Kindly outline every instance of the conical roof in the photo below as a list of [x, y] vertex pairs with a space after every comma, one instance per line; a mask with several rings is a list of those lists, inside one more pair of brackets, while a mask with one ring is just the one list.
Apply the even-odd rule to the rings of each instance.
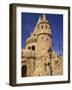
[[[37, 35], [42, 33], [46, 33], [52, 35], [50, 26], [49, 22], [46, 18], [45, 14], [41, 15], [43, 16], [40, 16], [35, 28], [33, 33]], [[41, 29], [41, 25], [44, 25], [42, 24], [46, 24], [47, 28], [43, 27], [45, 28]]]

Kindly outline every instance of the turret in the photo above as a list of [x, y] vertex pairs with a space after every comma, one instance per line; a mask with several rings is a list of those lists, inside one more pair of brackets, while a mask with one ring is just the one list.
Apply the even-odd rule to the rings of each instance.
[[[48, 50], [48, 49], [52, 47], [52, 35], [50, 25], [48, 20], [47, 20], [45, 15], [44, 15], [40, 17], [39, 16], [39, 20], [36, 27], [37, 29], [36, 34], [37, 32], [37, 44], [36, 51], [40, 53], [41, 50], [41, 54], [43, 50], [43, 52]], [[38, 54], [38, 53], [37, 52], [37, 54]]]

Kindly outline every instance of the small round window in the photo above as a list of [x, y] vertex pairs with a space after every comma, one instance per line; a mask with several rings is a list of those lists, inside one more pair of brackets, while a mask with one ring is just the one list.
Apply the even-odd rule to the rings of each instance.
[[35, 34], [34, 35], [35, 37]]
[[27, 48], [30, 49], [30, 47]]

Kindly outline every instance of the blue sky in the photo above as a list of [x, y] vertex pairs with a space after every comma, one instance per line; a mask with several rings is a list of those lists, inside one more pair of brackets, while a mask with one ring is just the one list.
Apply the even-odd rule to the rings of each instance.
[[[49, 22], [51, 26], [52, 35], [53, 47], [53, 48], [58, 55], [62, 54], [63, 44], [63, 15], [57, 14], [45, 14], [47, 19]], [[22, 32], [21, 39], [21, 48], [24, 48], [26, 44], [26, 40], [30, 35], [31, 31], [32, 33], [36, 25], [40, 15], [41, 16], [44, 14], [42, 13], [22, 13], [21, 16], [21, 34]]]

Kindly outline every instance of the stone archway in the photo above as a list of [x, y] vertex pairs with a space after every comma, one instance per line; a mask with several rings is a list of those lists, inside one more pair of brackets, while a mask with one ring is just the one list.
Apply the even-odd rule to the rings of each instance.
[[22, 77], [26, 77], [27, 75], [27, 67], [28, 66], [24, 65], [22, 67]]

